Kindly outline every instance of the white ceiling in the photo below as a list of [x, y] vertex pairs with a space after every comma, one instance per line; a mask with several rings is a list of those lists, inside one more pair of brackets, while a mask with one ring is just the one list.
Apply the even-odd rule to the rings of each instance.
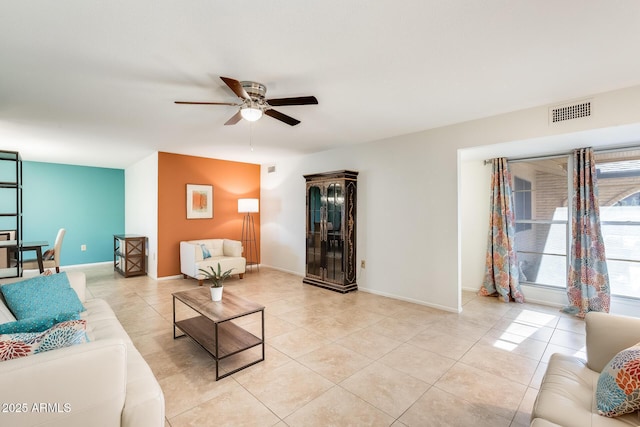
[[[124, 168], [157, 150], [255, 163], [272, 163], [283, 157], [384, 138], [640, 84], [640, 2], [636, 0], [479, 0], [473, 1], [399, 0], [252, 0], [116, 0], [0, 1], [0, 149], [19, 150], [25, 160]], [[316, 95], [320, 105], [277, 107], [279, 111], [303, 121], [294, 128], [266, 116], [252, 125], [243, 121], [232, 127], [222, 124], [235, 113], [237, 107], [174, 105], [173, 100], [233, 102], [237, 99], [220, 79], [221, 75], [243, 80], [255, 80], [268, 86], [267, 97]]]

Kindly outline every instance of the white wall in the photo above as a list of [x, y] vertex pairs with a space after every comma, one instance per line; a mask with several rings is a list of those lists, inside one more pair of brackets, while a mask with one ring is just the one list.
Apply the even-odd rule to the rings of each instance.
[[[488, 194], [477, 195], [483, 181], [488, 183], [485, 170], [479, 167], [478, 160], [500, 156], [544, 154], [568, 147], [624, 143], [640, 136], [640, 86], [593, 96], [593, 117], [551, 126], [548, 121], [548, 107], [544, 106], [474, 121], [282, 161], [276, 164], [277, 172], [269, 175], [263, 167], [261, 203], [262, 262], [267, 265], [304, 275], [304, 225], [305, 186], [302, 174], [343, 169], [360, 170], [358, 194], [358, 259], [367, 259], [367, 268], [361, 272], [359, 287], [365, 290], [454, 311], [461, 311], [460, 292], [462, 281], [471, 288], [482, 281], [484, 255], [478, 256], [474, 252], [486, 245], [486, 222], [488, 207], [476, 208]], [[482, 208], [478, 221], [468, 214]]]
[[485, 165], [483, 160], [473, 160], [460, 163], [460, 196], [459, 211], [460, 215], [461, 281], [462, 289], [476, 291], [480, 289], [483, 283], [485, 266], [485, 258], [489, 228], [490, 190], [491, 173], [492, 169], [491, 165]]
[[125, 233], [144, 235], [148, 237], [147, 265], [147, 274], [153, 278], [157, 278], [158, 215], [158, 154], [154, 153], [133, 165], [125, 169]]
[[[304, 275], [305, 195], [304, 174], [344, 169], [359, 170], [358, 187], [357, 260], [366, 259], [366, 269], [359, 271], [359, 288], [382, 294], [450, 310], [457, 310], [457, 287], [441, 286], [449, 281], [450, 271], [457, 268], [456, 245], [439, 246], [436, 242], [447, 242], [456, 236], [456, 167], [448, 168], [447, 164], [456, 163], [457, 152], [450, 149], [437, 151], [437, 155], [431, 155], [419, 133], [394, 140], [394, 144], [383, 141], [354, 146], [276, 163], [276, 173], [269, 174], [262, 168], [261, 220], [262, 264]], [[432, 223], [441, 216], [441, 204], [453, 205], [454, 209], [447, 219], [449, 224], [433, 227]], [[431, 189], [444, 183], [454, 188], [434, 199]]]

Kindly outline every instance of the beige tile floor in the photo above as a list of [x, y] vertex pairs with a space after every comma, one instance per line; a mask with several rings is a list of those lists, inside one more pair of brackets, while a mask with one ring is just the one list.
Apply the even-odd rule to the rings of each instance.
[[[550, 355], [555, 352], [584, 355], [584, 323], [561, 313], [556, 308], [530, 304], [504, 304], [493, 298], [479, 297], [470, 292], [463, 292], [463, 313], [455, 314], [363, 292], [342, 294], [303, 284], [300, 277], [267, 268], [247, 273], [245, 279], [231, 278], [224, 288], [265, 306], [266, 361], [215, 382], [215, 365], [212, 358], [188, 338], [172, 339], [172, 292], [198, 287], [196, 281], [181, 279], [156, 281], [145, 277], [122, 278], [107, 265], [85, 267], [90, 295], [107, 300], [160, 382], [166, 399], [166, 426], [469, 426], [528, 426], [530, 412]], [[239, 320], [245, 329], [258, 333], [260, 326], [259, 316]], [[221, 364], [222, 371], [257, 354], [252, 351]]]

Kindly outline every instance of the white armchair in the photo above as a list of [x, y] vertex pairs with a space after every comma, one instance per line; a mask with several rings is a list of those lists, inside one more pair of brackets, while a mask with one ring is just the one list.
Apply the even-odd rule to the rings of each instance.
[[[200, 286], [203, 285], [204, 277], [199, 269], [208, 269], [210, 265], [216, 269], [219, 262], [222, 272], [233, 268], [232, 275], [238, 274], [241, 280], [246, 270], [246, 260], [242, 255], [243, 249], [241, 241], [225, 239], [205, 239], [201, 240], [185, 241], [180, 242], [180, 256], [181, 272], [185, 278], [190, 277], [197, 279]], [[209, 256], [207, 257], [203, 250], [203, 245]]]

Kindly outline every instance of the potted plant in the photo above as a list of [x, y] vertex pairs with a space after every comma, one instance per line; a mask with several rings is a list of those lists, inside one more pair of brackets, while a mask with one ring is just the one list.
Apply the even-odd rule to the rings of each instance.
[[226, 279], [231, 276], [232, 268], [224, 272], [220, 271], [222, 270], [219, 262], [218, 265], [217, 272], [213, 266], [209, 266], [209, 270], [203, 269], [198, 270], [204, 275], [205, 279], [210, 281], [211, 283], [210, 287], [212, 300], [215, 301], [220, 301], [222, 297], [223, 284]]

